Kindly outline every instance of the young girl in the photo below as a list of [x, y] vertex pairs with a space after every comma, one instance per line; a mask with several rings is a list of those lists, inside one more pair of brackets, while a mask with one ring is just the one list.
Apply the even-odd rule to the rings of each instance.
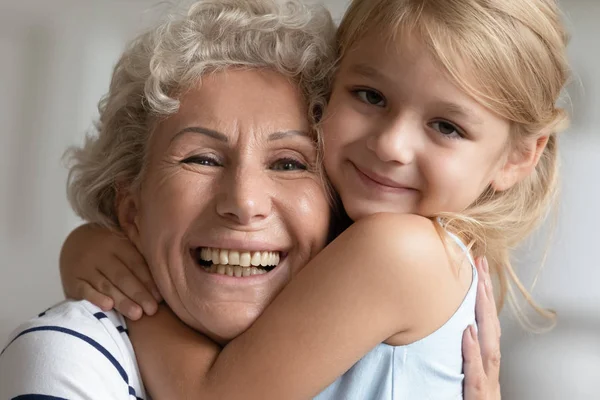
[[[221, 348], [189, 329], [165, 309], [129, 327], [147, 386], [155, 398], [310, 398], [379, 399], [406, 398], [461, 398], [460, 349], [462, 331], [472, 321], [477, 277], [470, 256], [488, 255], [491, 270], [499, 277], [501, 299], [507, 291], [509, 277], [530, 301], [509, 262], [509, 250], [522, 241], [544, 217], [555, 195], [557, 168], [557, 134], [566, 117], [555, 105], [569, 74], [565, 54], [566, 36], [553, 0], [353, 0], [338, 31], [339, 60], [328, 105], [321, 122], [325, 170], [354, 224], [329, 245], [298, 274], [248, 330]], [[83, 253], [93, 254], [95, 245], [82, 230], [83, 245], [71, 237], [64, 250], [63, 274], [94, 276], [73, 262]], [[105, 308], [113, 303], [88, 284], [83, 296]], [[103, 289], [119, 303], [127, 294], [137, 300], [135, 284], [116, 283], [126, 295]], [[150, 279], [140, 260], [129, 266], [145, 283]], [[76, 284], [65, 276], [66, 293], [76, 293]], [[147, 313], [154, 313], [154, 304], [143, 305]], [[114, 270], [114, 266], [98, 265], [100, 269]], [[97, 268], [89, 263], [83, 266], [90, 270]], [[136, 307], [131, 301], [122, 308]]]

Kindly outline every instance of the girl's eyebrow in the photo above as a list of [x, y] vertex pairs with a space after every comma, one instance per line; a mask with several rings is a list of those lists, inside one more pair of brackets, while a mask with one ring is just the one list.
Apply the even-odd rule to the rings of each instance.
[[[483, 124], [483, 120], [475, 115], [468, 109], [458, 104], [446, 101], [441, 101], [437, 103], [439, 107], [448, 113], [467, 121], [469, 123], [475, 125], [479, 125]], [[349, 67], [349, 72], [369, 78], [383, 80], [389, 82], [393, 81], [391, 78], [377, 69], [365, 63], [357, 63]]]
[[442, 101], [442, 102], [438, 103], [440, 107], [442, 107], [446, 112], [455, 116], [458, 118], [465, 120], [469, 123], [473, 125], [479, 125], [483, 124], [483, 120], [472, 113], [471, 111], [464, 107], [454, 103]]
[[349, 72], [366, 77], [370, 78], [383, 79], [389, 81], [390, 79], [384, 74], [375, 68], [367, 64], [361, 63], [355, 63], [357, 64], [352, 64], [350, 68], [349, 67]]

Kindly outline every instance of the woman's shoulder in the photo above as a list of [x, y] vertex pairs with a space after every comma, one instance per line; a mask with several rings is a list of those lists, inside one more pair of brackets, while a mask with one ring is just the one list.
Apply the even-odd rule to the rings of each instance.
[[80, 397], [82, 392], [73, 393], [74, 388], [79, 388], [92, 398], [109, 398], [119, 392], [128, 392], [130, 385], [137, 386], [133, 381], [138, 370], [131, 367], [135, 362], [135, 356], [132, 351], [128, 351], [126, 334], [113, 329], [107, 329], [108, 321], [114, 312], [104, 312], [83, 299], [82, 301], [67, 301], [57, 304], [21, 325], [14, 331], [0, 356], [0, 393], [11, 393], [0, 398], [12, 398], [38, 390], [64, 398]]

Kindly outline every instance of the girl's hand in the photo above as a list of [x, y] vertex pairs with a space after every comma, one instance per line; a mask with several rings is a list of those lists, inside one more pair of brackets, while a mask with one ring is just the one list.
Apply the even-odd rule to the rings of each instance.
[[158, 304], [162, 300], [145, 261], [134, 245], [125, 237], [106, 228], [91, 224], [85, 224], [74, 230], [68, 237], [63, 246], [60, 257], [60, 266], [61, 278], [65, 294], [69, 298], [87, 300], [106, 311], [114, 308], [130, 319], [135, 320], [140, 319], [144, 312], [148, 315], [152, 315], [156, 312]]
[[476, 316], [479, 334], [472, 326], [465, 330], [463, 337], [463, 351], [465, 376], [464, 395], [464, 400], [501, 400], [499, 379], [500, 363], [500, 340], [501, 330], [493, 293], [487, 260], [483, 257], [476, 260], [476, 265], [479, 276], [478, 290], [476, 304]]

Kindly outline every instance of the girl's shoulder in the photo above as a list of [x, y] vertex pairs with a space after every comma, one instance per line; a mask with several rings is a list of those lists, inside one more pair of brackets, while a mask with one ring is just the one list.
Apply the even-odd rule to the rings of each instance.
[[397, 311], [411, 314], [411, 326], [406, 331], [392, 337], [386, 343], [394, 345], [401, 345], [411, 343], [428, 335], [443, 325], [456, 311], [462, 303], [471, 285], [473, 277], [473, 268], [470, 257], [458, 243], [445, 233], [438, 221], [412, 214], [402, 214], [380, 213], [362, 219], [351, 226], [338, 238], [345, 241], [344, 250], [356, 254], [369, 252], [370, 268], [384, 268], [389, 279], [395, 281], [396, 287], [404, 299], [401, 304], [410, 305], [410, 310], [403, 307]]
[[395, 256], [399, 260], [410, 261], [415, 254], [426, 257], [422, 260], [437, 261], [442, 261], [448, 257], [445, 251], [445, 242], [440, 234], [442, 228], [437, 221], [417, 215], [411, 214], [378, 213], [364, 218], [350, 226], [340, 237], [356, 245], [355, 251], [365, 248], [385, 250], [388, 256]]

